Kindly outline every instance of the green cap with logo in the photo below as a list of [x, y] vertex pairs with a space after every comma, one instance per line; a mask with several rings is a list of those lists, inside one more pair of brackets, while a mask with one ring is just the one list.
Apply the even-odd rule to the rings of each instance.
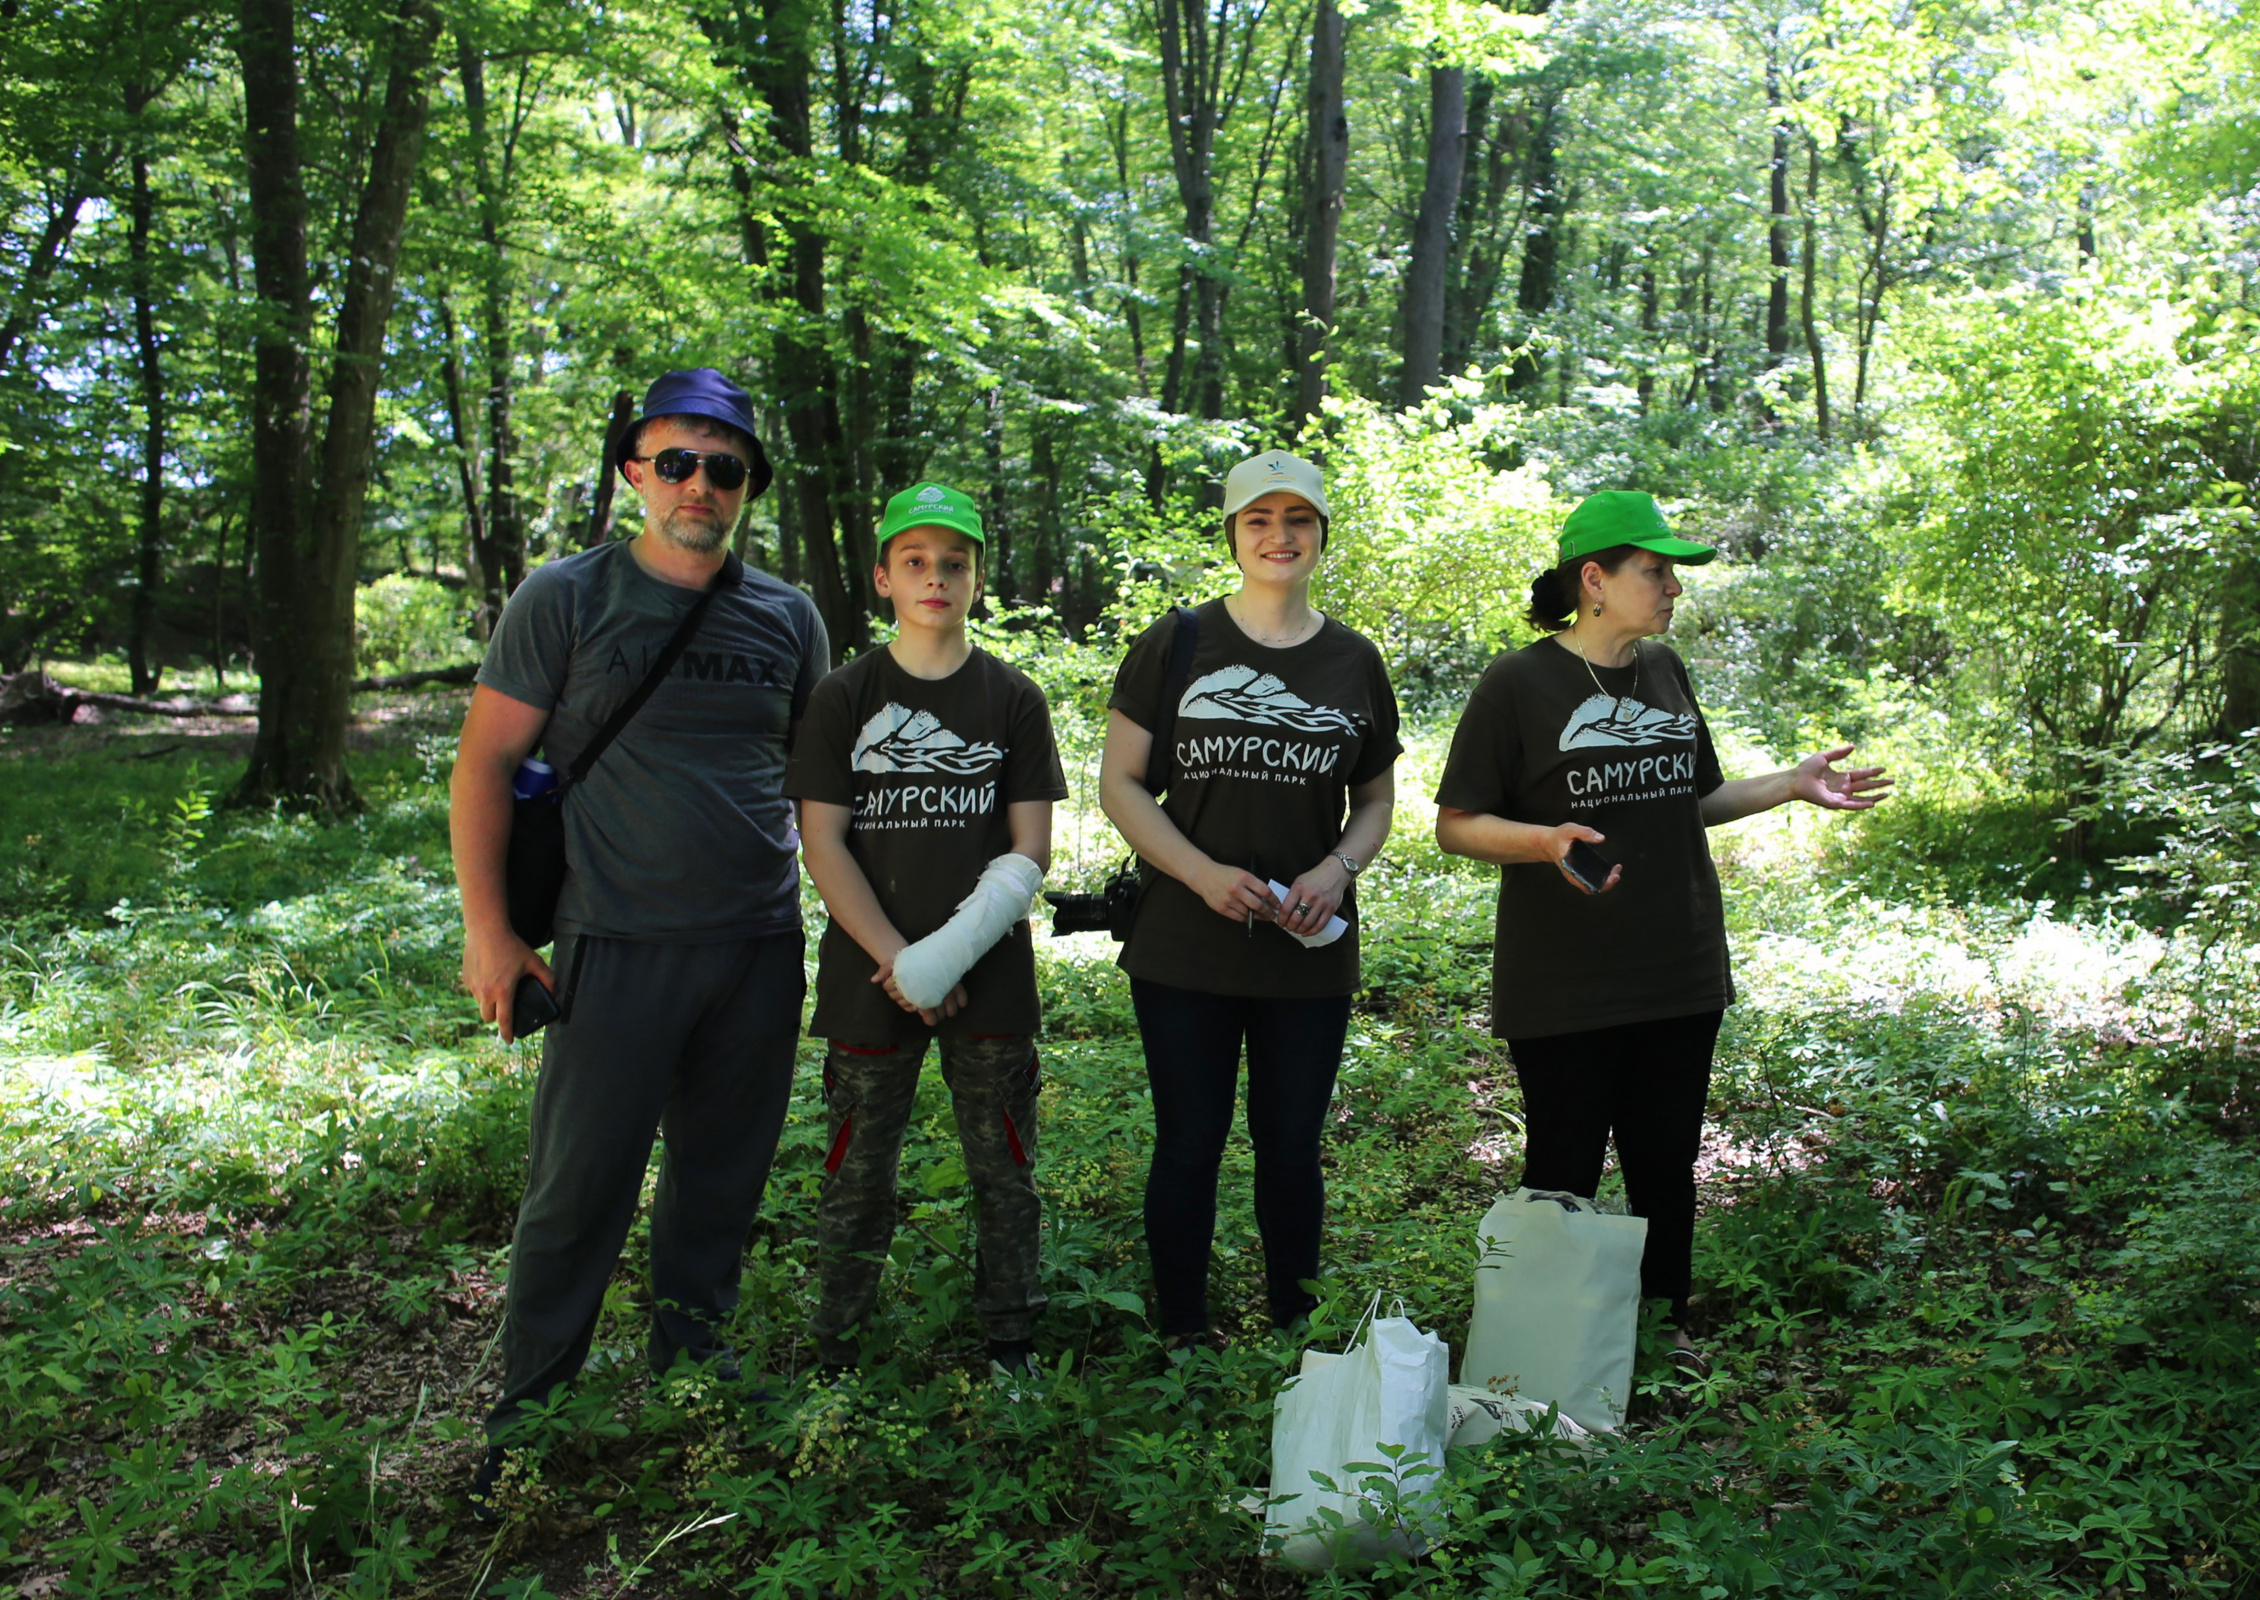
[[939, 482], [919, 482], [889, 499], [876, 537], [881, 548], [895, 535], [913, 527], [934, 526], [961, 532], [985, 547], [985, 534], [978, 510], [968, 496]]
[[1567, 561], [1628, 544], [1649, 550], [1686, 565], [1709, 563], [1717, 553], [1715, 547], [1673, 536], [1653, 497], [1645, 492], [1615, 490], [1592, 493], [1574, 509], [1564, 524], [1559, 540], [1558, 560]]

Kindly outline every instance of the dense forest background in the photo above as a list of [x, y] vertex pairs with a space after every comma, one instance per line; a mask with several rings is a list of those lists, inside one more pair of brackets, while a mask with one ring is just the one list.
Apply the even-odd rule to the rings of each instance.
[[[2260, 560], [2250, 494], [2260, 447], [2260, 31], [2229, 0], [1614, 0], [662, 1], [629, 11], [575, 1], [0, 0], [0, 1588], [27, 1597], [1172, 1596], [2249, 1597], [2260, 1593]], [[1092, 800], [1106, 688], [1130, 628], [1231, 582], [1211, 508], [1235, 458], [1283, 442], [1324, 457], [1337, 512], [1319, 602], [1382, 643], [1407, 714], [1395, 833], [1360, 886], [1362, 979], [1329, 1129], [1325, 1300], [1308, 1342], [1340, 1350], [1376, 1292], [1457, 1346], [1468, 1327], [1475, 1220], [1520, 1171], [1520, 1093], [1487, 1020], [1493, 878], [1436, 850], [1429, 801], [1457, 711], [1579, 494], [1635, 486], [1725, 555], [1690, 576], [1673, 630], [1734, 775], [1846, 739], [1900, 777], [1890, 805], [1852, 819], [1795, 808], [1713, 832], [1737, 969], [1701, 1157], [1694, 1324], [1716, 1373], [1683, 1384], [1647, 1330], [1626, 1429], [1580, 1455], [1523, 1436], [1451, 1454], [1435, 1548], [1306, 1582], [1258, 1554], [1273, 1399], [1303, 1353], [1267, 1330], [1245, 1143], [1229, 1151], [1212, 1289], [1227, 1347], [1180, 1368], [1150, 1329], [1140, 1203], [1151, 1119], [1127, 987], [1101, 934], [1040, 938], [1047, 1312], [1038, 1393], [991, 1386], [970, 1290], [971, 1209], [947, 1096], [929, 1075], [904, 1159], [903, 1219], [863, 1375], [820, 1382], [806, 1338], [824, 1127], [811, 1042], [730, 1331], [759, 1393], [643, 1370], [644, 1234], [632, 1232], [579, 1387], [553, 1404], [499, 1532], [468, 1521], [539, 1055], [499, 1045], [462, 994], [445, 794], [470, 661], [528, 567], [636, 525], [603, 447], [658, 370], [715, 364], [755, 395], [780, 476], [743, 531], [744, 554], [810, 589], [843, 653], [870, 645], [873, 518], [887, 492], [930, 474], [979, 495], [993, 531], [983, 640], [1045, 687], [1074, 794], [1059, 810], [1054, 885], [1096, 888], [1122, 848]]]
[[873, 508], [921, 474], [976, 491], [993, 523], [992, 606], [1014, 626], [1100, 644], [1217, 565], [1203, 510], [1238, 453], [1298, 440], [1336, 473], [1345, 539], [1326, 602], [1388, 643], [1400, 675], [1453, 684], [1501, 638], [1564, 503], [1597, 486], [1648, 487], [1728, 554], [1700, 617], [1720, 659], [1772, 686], [1747, 700], [1771, 743], [1912, 692], [1974, 718], [1970, 735], [2084, 802], [2111, 758], [2260, 725], [2252, 532], [2260, 154], [2253, 37], [2236, 8], [2168, 0], [2102, 4], [1279, 3], [538, 5], [111, 1], [25, 8], [1, 22], [0, 671], [55, 657], [119, 659], [135, 693], [262, 684], [261, 743], [243, 789], [346, 805], [345, 686], [360, 673], [466, 661], [527, 565], [606, 536], [624, 507], [601, 463], [606, 434], [663, 367], [717, 364], [759, 396], [782, 476], [747, 528], [745, 554], [812, 590], [843, 653], [869, 642]]

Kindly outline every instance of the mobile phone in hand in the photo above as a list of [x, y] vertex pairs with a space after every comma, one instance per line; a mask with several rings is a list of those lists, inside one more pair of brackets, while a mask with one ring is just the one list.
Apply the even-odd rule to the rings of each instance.
[[552, 993], [531, 973], [521, 975], [513, 994], [511, 1029], [514, 1039], [526, 1039], [561, 1017], [561, 1011]]
[[1610, 874], [1612, 863], [1587, 841], [1573, 840], [1561, 864], [1564, 870], [1591, 893], [1598, 894], [1602, 892]]

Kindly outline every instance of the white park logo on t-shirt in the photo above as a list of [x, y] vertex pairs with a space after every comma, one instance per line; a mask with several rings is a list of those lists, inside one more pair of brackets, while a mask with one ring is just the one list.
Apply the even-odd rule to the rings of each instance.
[[1179, 718], [1234, 720], [1307, 732], [1356, 732], [1360, 722], [1351, 713], [1313, 705], [1291, 692], [1277, 676], [1245, 665], [1230, 665], [1207, 674], [1189, 685], [1178, 707]]
[[1566, 752], [1574, 749], [1640, 747], [1695, 740], [1697, 723], [1693, 713], [1669, 713], [1631, 698], [1596, 694], [1587, 698], [1571, 713], [1562, 730], [1558, 748]]
[[[1333, 771], [1351, 745], [1344, 737], [1296, 739], [1292, 734], [1357, 736], [1366, 719], [1341, 710], [1315, 705], [1288, 690], [1278, 676], [1242, 664], [1216, 670], [1190, 683], [1178, 707], [1180, 729], [1174, 752], [1178, 773], [1186, 779], [1225, 776], [1304, 785]], [[1253, 725], [1258, 731], [1205, 733], [1183, 725], [1208, 721]]]
[[878, 774], [935, 773], [968, 778], [998, 764], [1003, 753], [996, 744], [970, 742], [944, 727], [930, 711], [910, 709], [891, 701], [868, 721], [857, 738], [850, 761], [854, 771]]

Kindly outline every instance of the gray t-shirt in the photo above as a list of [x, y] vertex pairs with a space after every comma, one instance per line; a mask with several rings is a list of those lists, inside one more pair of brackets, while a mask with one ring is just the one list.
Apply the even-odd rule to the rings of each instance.
[[[716, 942], [783, 931], [799, 926], [797, 844], [782, 787], [788, 736], [830, 660], [827, 633], [807, 595], [749, 566], [714, 599], [681, 659], [565, 802], [568, 874], [558, 909], [558, 932], [676, 943]], [[632, 692], [700, 592], [653, 578], [621, 540], [548, 563], [531, 574], [507, 603], [479, 671], [478, 683], [551, 714], [542, 737], [543, 758], [563, 773], [616, 707]]]

